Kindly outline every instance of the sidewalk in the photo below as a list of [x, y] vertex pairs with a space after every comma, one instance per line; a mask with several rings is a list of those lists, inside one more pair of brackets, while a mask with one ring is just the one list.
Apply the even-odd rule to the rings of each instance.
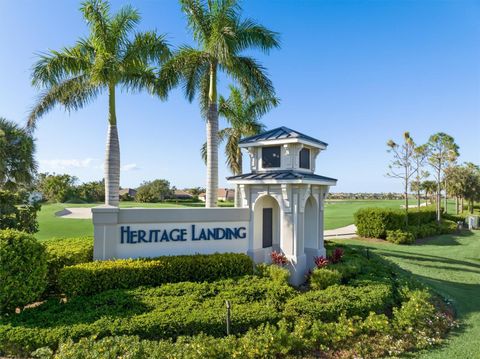
[[324, 238], [326, 239], [337, 238], [341, 239], [342, 238], [352, 238], [357, 237], [356, 232], [356, 226], [353, 224], [347, 226], [330, 230], [325, 230], [324, 233]]

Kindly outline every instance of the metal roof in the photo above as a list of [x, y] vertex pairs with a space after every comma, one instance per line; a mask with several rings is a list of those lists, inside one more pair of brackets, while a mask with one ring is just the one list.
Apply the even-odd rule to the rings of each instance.
[[319, 144], [326, 147], [328, 144], [312, 137], [283, 126], [266, 132], [256, 135], [245, 138], [239, 141], [239, 144], [245, 144], [259, 142], [264, 141], [288, 139], [295, 139], [307, 141]]
[[290, 170], [277, 170], [279, 171], [260, 172], [250, 173], [227, 177], [227, 180], [243, 180], [252, 181], [273, 180], [277, 180], [281, 181], [286, 180], [302, 180], [325, 181], [337, 181], [337, 179], [332, 178], [314, 174], [312, 173], [307, 173]]

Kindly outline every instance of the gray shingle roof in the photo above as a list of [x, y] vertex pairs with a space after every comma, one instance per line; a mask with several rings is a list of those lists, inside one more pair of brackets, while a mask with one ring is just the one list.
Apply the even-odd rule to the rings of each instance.
[[262, 141], [276, 140], [296, 138], [300, 140], [304, 140], [322, 145], [327, 147], [328, 144], [312, 137], [283, 126], [266, 132], [256, 135], [245, 138], [239, 141], [239, 144], [244, 144], [257, 142]]
[[227, 180], [250, 180], [254, 181], [259, 180], [307, 180], [330, 181], [337, 181], [337, 179], [332, 178], [318, 175], [311, 173], [307, 173], [299, 172], [291, 170], [280, 170], [278, 171], [260, 172], [254, 173], [250, 173], [227, 177]]

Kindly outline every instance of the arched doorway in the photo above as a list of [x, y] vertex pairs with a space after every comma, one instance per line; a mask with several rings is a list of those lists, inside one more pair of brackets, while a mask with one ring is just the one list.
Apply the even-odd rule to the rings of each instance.
[[268, 194], [257, 199], [254, 208], [254, 248], [261, 248], [265, 249], [265, 254], [268, 255], [273, 250], [280, 250], [280, 208], [276, 199]]
[[316, 201], [314, 197], [310, 196], [307, 200], [305, 207], [304, 214], [304, 245], [306, 249], [318, 249], [318, 206]]

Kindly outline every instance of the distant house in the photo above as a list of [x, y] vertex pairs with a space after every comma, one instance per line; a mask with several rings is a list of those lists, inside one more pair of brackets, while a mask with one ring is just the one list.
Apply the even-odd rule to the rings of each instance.
[[124, 188], [119, 190], [119, 194], [120, 198], [123, 198], [128, 197], [133, 199], [136, 195], [137, 194], [137, 190], [130, 188]]
[[[235, 197], [235, 189], [221, 188], [219, 189], [218, 190], [217, 199], [220, 201], [234, 201]], [[206, 197], [206, 193], [202, 193], [198, 196], [201, 201], [205, 202]]]
[[177, 199], [191, 199], [194, 197], [191, 194], [185, 191], [181, 190], [175, 190], [174, 193], [174, 198]]

